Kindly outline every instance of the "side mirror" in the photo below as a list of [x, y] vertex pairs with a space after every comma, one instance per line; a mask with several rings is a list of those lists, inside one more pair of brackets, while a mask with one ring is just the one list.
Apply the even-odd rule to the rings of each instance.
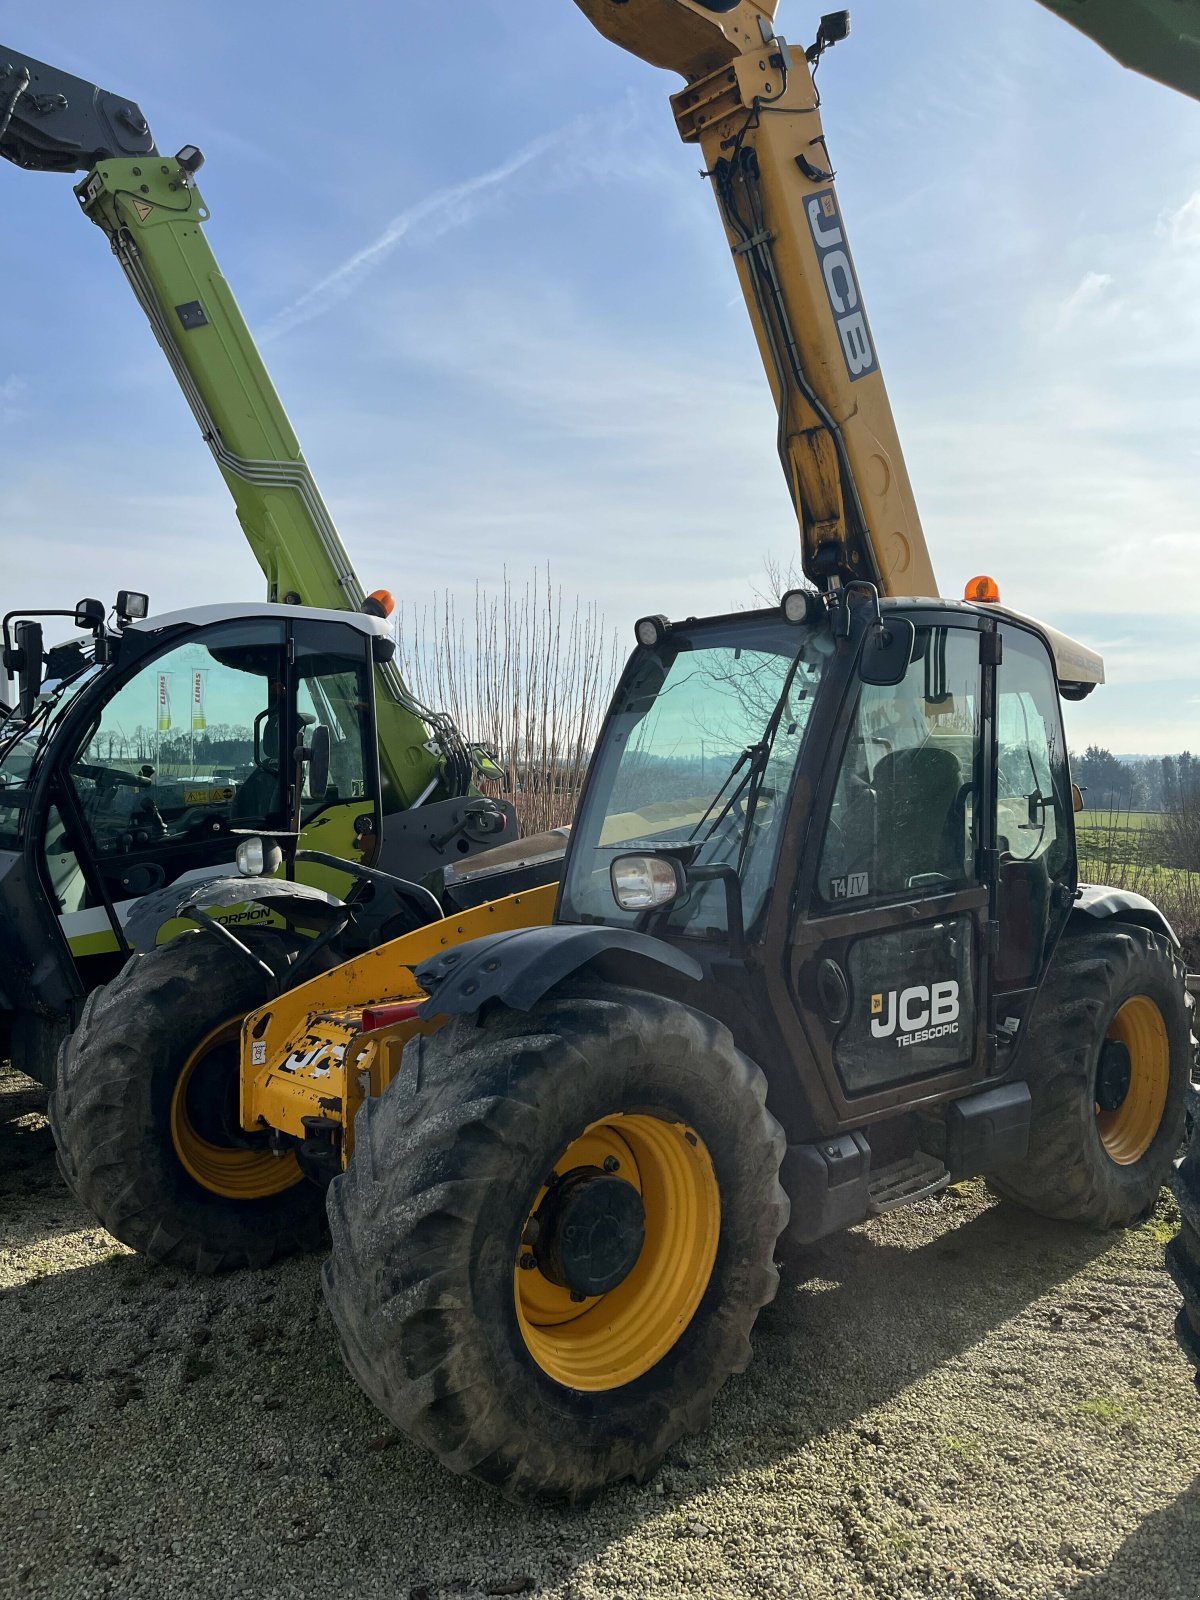
[[1085, 804], [1082, 790], [1076, 783], [1071, 784], [1073, 812], [1078, 813], [1085, 809]]
[[866, 634], [859, 660], [859, 677], [865, 683], [881, 686], [894, 686], [902, 681], [911, 662], [916, 633], [914, 624], [906, 618], [888, 617], [883, 622], [874, 624]]
[[277, 762], [279, 754], [280, 734], [278, 713], [268, 709], [258, 713], [253, 723], [253, 759], [255, 766], [262, 767], [268, 762]]
[[721, 882], [725, 893], [730, 955], [738, 959], [744, 954], [745, 944], [741, 883], [735, 868], [727, 863], [687, 864], [671, 854], [629, 854], [616, 857], [610, 864], [610, 883], [615, 901], [623, 911], [656, 912], [667, 909], [698, 883]]
[[305, 746], [302, 741], [297, 746], [296, 755], [298, 764], [306, 763], [308, 768], [307, 781], [308, 794], [311, 800], [320, 801], [325, 798], [329, 783], [331, 756], [331, 742], [329, 728], [323, 724], [318, 724], [311, 729], [309, 745]]
[[43, 630], [39, 622], [24, 620], [16, 623], [13, 631], [16, 649], [19, 692], [19, 709], [22, 719], [27, 721], [32, 714], [43, 680]]

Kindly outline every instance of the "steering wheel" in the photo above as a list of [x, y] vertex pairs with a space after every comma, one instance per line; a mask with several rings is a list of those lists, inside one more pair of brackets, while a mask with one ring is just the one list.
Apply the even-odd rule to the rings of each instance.
[[[760, 821], [763, 816], [762, 806], [764, 801], [769, 801], [774, 805], [779, 800], [779, 791], [776, 785], [764, 782], [758, 787], [755, 809], [755, 820]], [[730, 805], [729, 817], [735, 818], [741, 830], [745, 828], [748, 788], [738, 795]]]
[[149, 780], [139, 774], [132, 774], [122, 769], [76, 761], [71, 764], [71, 772], [76, 775], [96, 782], [98, 786], [111, 788], [126, 787], [139, 790], [151, 788]]

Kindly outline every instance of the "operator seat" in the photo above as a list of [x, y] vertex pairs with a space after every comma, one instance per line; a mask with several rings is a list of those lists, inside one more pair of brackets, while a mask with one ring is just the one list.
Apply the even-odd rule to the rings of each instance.
[[962, 776], [958, 759], [950, 750], [928, 745], [888, 753], [879, 760], [874, 775], [878, 821], [876, 888], [883, 892], [900, 892], [914, 879], [930, 874], [940, 874], [956, 885], [962, 882], [964, 867], [964, 811], [961, 804]]

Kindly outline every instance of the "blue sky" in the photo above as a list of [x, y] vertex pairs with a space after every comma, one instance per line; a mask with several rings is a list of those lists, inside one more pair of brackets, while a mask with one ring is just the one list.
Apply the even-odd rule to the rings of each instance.
[[[666, 99], [678, 82], [608, 45], [569, 0], [468, 0], [458, 6], [209, 1], [198, 24], [195, 8], [127, 0], [97, 28], [94, 7], [65, 0], [6, 25], [5, 42], [139, 100], [163, 149], [200, 144], [211, 242], [248, 318], [364, 581], [414, 599], [524, 578], [549, 559], [554, 580], [600, 606], [623, 636], [637, 614], [726, 610], [749, 600], [768, 556], [788, 563], [795, 525], [774, 452], [774, 412], [697, 151], [678, 143]], [[948, 595], [979, 570], [996, 575], [1005, 599], [1104, 650], [1111, 683], [1067, 714], [1071, 742], [1145, 753], [1200, 747], [1200, 670], [1194, 640], [1200, 542], [1200, 106], [1129, 74], [1030, 0], [857, 0], [852, 37], [822, 64], [823, 113], [849, 233], [936, 569]], [[0, 362], [0, 504], [4, 608], [147, 588], [157, 609], [263, 593], [216, 471], [101, 235], [78, 217], [68, 181], [2, 165], [4, 338]], [[782, 0], [780, 31], [805, 41], [821, 8]]]

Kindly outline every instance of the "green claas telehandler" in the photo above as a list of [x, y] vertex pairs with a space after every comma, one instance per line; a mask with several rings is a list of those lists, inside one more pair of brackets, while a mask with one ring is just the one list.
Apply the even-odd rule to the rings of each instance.
[[[68, 610], [14, 607], [2, 619], [4, 667], [17, 689], [0, 722], [0, 1054], [50, 1085], [57, 1048], [78, 1021], [88, 996], [125, 969], [126, 1069], [136, 1078], [148, 1052], [167, 1048], [193, 1094], [176, 1102], [173, 1124], [181, 1144], [203, 1133], [218, 1153], [190, 1179], [217, 1205], [250, 1207], [255, 1226], [227, 1241], [226, 1265], [317, 1238], [324, 1227], [321, 1191], [269, 1156], [270, 1182], [255, 1181], [266, 1141], [225, 1129], [227, 1105], [236, 1101], [237, 1059], [224, 1031], [232, 1018], [324, 963], [442, 913], [441, 868], [517, 836], [512, 806], [477, 793], [486, 755], [468, 744], [450, 719], [417, 702], [396, 670], [386, 594], [365, 595], [258, 353], [206, 240], [197, 148], [162, 156], [135, 103], [0, 46], [0, 154], [26, 170], [85, 174], [74, 190], [81, 212], [104, 233], [169, 362], [233, 498], [244, 533], [268, 580], [267, 602], [206, 605], [155, 617], [144, 594], [121, 589], [112, 604], [86, 598]], [[172, 982], [149, 993], [133, 954], [201, 925], [208, 931], [171, 949]], [[163, 1237], [163, 1219], [143, 1216], [130, 1233], [143, 1246]], [[46, 620], [77, 635], [46, 650]], [[167, 1014], [171, 1026], [165, 1047], [151, 1024]], [[286, 872], [268, 874], [286, 844]]]

